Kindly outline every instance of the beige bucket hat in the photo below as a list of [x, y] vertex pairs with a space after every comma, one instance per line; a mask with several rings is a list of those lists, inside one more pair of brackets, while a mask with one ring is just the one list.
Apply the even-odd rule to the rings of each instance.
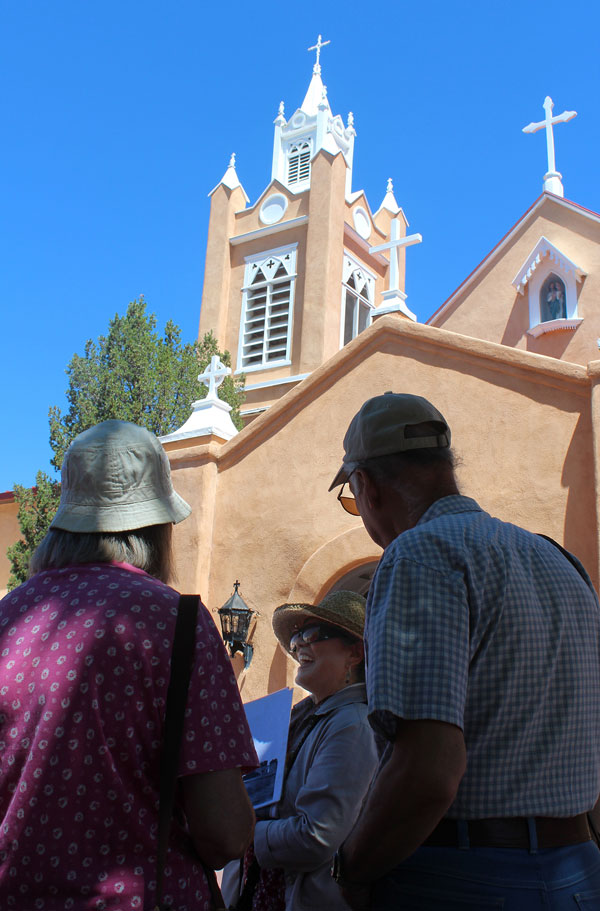
[[303, 627], [307, 620], [314, 619], [340, 628], [361, 641], [364, 637], [366, 599], [362, 596], [352, 591], [338, 591], [328, 595], [317, 605], [302, 603], [286, 603], [276, 608], [273, 614], [272, 623], [273, 630], [281, 646], [290, 655], [289, 645], [292, 634]]
[[181, 522], [191, 513], [191, 507], [174, 491], [171, 480], [169, 460], [157, 437], [149, 431], [132, 423], [118, 420], [107, 420], [81, 433], [72, 441], [64, 457], [61, 475], [61, 498], [59, 507], [50, 527], [75, 532], [123, 532], [151, 525]]

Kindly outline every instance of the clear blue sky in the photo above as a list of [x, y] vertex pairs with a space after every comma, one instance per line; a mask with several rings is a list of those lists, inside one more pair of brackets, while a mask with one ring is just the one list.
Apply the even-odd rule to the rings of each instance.
[[427, 319], [540, 194], [546, 166], [545, 134], [523, 135], [521, 127], [543, 117], [542, 100], [549, 93], [556, 110], [576, 109], [578, 118], [555, 129], [557, 168], [562, 172], [566, 198], [599, 211], [599, 6], [586, 0], [494, 3], [386, 0], [366, 5], [308, 0], [301, 4], [132, 0], [83, 3], [79, 0], [0, 0], [0, 75], [3, 135], [0, 156], [0, 303], [2, 314], [0, 491], [33, 482], [37, 468], [49, 469], [47, 409], [54, 404], [64, 407], [65, 367], [74, 353], [107, 329], [109, 319], [142, 292], [162, 327], [170, 316], [181, 326], [186, 341], [195, 338], [199, 318], [210, 191], [225, 172], [231, 152], [236, 151], [238, 175], [253, 202], [270, 179], [274, 116], [282, 98], [288, 117], [302, 101], [315, 57], [306, 51], [320, 33], [332, 43], [322, 51], [323, 78], [334, 114], [354, 113], [356, 132], [353, 190], [363, 188], [373, 209], [378, 208], [389, 176], [413, 231], [422, 233], [424, 243], [407, 251], [407, 302], [421, 320]]

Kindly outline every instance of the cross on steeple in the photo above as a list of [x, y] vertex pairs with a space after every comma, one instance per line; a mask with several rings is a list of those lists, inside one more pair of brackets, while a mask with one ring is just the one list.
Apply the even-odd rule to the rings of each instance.
[[308, 51], [316, 50], [316, 62], [313, 68], [313, 73], [320, 73], [320, 52], [322, 47], [327, 45], [331, 42], [329, 40], [322, 42], [322, 36], [319, 34], [317, 43], [313, 46], [308, 48]]
[[215, 400], [218, 398], [216, 390], [220, 385], [225, 377], [231, 373], [231, 369], [221, 362], [218, 355], [212, 355], [210, 363], [202, 374], [198, 376], [198, 381], [209, 387], [205, 401], [210, 400]]
[[574, 111], [564, 111], [561, 115], [551, 116], [554, 105], [550, 97], [546, 96], [543, 106], [546, 114], [544, 121], [530, 123], [521, 130], [526, 133], [533, 133], [545, 127], [546, 133], [548, 164], [548, 170], [544, 177], [544, 189], [562, 197], [564, 192], [561, 180], [562, 175], [556, 171], [553, 129], [553, 124], [570, 121], [578, 113]]
[[392, 306], [412, 319], [416, 319], [415, 315], [410, 311], [405, 303], [407, 295], [399, 288], [399, 256], [401, 248], [420, 243], [422, 242], [422, 234], [414, 234], [400, 238], [400, 228], [398, 219], [394, 218], [391, 223], [390, 240], [386, 243], [368, 248], [371, 254], [389, 250], [390, 263], [389, 272], [389, 288], [381, 294], [384, 300], [381, 310], [386, 313], [388, 307]]

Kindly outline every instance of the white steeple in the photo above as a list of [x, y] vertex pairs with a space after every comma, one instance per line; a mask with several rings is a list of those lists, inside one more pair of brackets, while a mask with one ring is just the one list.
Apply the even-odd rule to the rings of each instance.
[[378, 212], [384, 209], [388, 211], [395, 216], [401, 211], [398, 205], [394, 195], [392, 178], [388, 178], [386, 193], [380, 206]]
[[249, 203], [249, 199], [238, 177], [235, 166], [236, 155], [233, 152], [230, 158], [229, 165], [224, 175], [217, 185], [212, 189], [208, 195], [210, 196], [215, 192], [218, 187], [222, 185], [232, 190], [238, 187], [241, 189], [244, 194], [247, 203]]
[[317, 60], [313, 67], [312, 77], [302, 104], [289, 119], [285, 119], [283, 102], [281, 102], [275, 124], [272, 178], [278, 180], [293, 192], [301, 192], [309, 188], [312, 158], [323, 148], [333, 155], [342, 152], [348, 166], [346, 193], [350, 193], [355, 130], [353, 126], [353, 116], [349, 115], [347, 127], [339, 115], [333, 115], [321, 76], [320, 51], [329, 41], [322, 41], [320, 34], [316, 45], [308, 49], [317, 51]]

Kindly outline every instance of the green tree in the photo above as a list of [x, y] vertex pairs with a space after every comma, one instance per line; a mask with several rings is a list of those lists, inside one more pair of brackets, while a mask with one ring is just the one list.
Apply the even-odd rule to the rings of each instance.
[[45, 535], [58, 506], [60, 495], [60, 483], [39, 470], [36, 475], [36, 487], [30, 488], [15, 484], [14, 493], [15, 499], [18, 504], [18, 520], [22, 538], [6, 550], [11, 567], [11, 572], [8, 582], [8, 590], [12, 589], [27, 579], [30, 556]]
[[[190, 415], [192, 401], [206, 397], [208, 387], [198, 382], [198, 376], [209, 365], [212, 355], [218, 355], [228, 367], [232, 362], [228, 351], [221, 352], [212, 331], [208, 333], [197, 343], [182, 343], [180, 328], [169, 320], [162, 336], [158, 333], [156, 315], [147, 313], [145, 300], [141, 297], [130, 303], [124, 316], [114, 315], [106, 335], [86, 342], [83, 355], [75, 354], [66, 368], [68, 409], [65, 414], [56, 405], [49, 409], [50, 443], [54, 454], [51, 463], [56, 471], [60, 470], [66, 449], [75, 436], [99, 422], [110, 419], [126, 420], [145, 427], [158, 435], [164, 435], [180, 427]], [[30, 555], [46, 533], [59, 502], [61, 486], [42, 471], [37, 473], [36, 488], [30, 489], [15, 485], [14, 494], [19, 507], [18, 519], [23, 539], [10, 547], [7, 553], [11, 566], [10, 589], [26, 580]], [[241, 429], [240, 407], [244, 399], [245, 376], [230, 376], [220, 384], [217, 395], [232, 406], [231, 416], [236, 428]]]
[[[168, 320], [162, 337], [156, 332], [156, 318], [154, 314], [147, 314], [145, 301], [141, 298], [130, 303], [125, 316], [116, 315], [110, 323], [107, 335], [86, 342], [83, 356], [75, 354], [66, 369], [69, 380], [66, 396], [70, 407], [64, 415], [57, 406], [50, 409], [50, 444], [54, 453], [52, 464], [59, 471], [67, 447], [73, 438], [82, 431], [102, 421], [113, 418], [127, 420], [145, 427], [159, 436], [179, 428], [190, 415], [191, 402], [207, 395], [207, 387], [198, 383], [197, 376], [208, 364], [212, 355], [218, 354], [229, 367], [231, 362], [229, 351], [221, 352], [211, 331], [198, 343], [182, 344], [180, 328]], [[242, 425], [239, 409], [244, 397], [244, 376], [229, 377], [220, 385], [218, 395], [232, 406], [232, 419], [239, 430]]]

